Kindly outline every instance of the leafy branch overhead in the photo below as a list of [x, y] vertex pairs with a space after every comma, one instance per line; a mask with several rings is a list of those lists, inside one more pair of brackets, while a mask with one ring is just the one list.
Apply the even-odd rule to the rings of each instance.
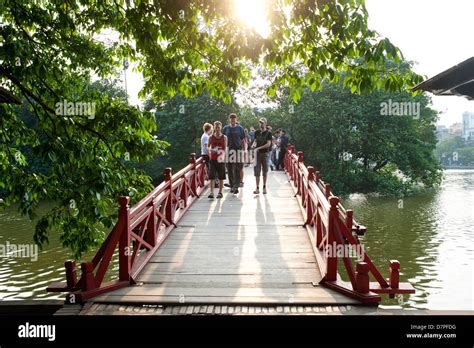
[[[254, 30], [243, 25], [234, 14], [234, 1], [214, 0], [80, 0], [0, 0], [0, 84], [25, 102], [20, 107], [0, 103], [0, 189], [8, 205], [19, 201], [21, 211], [32, 217], [39, 202], [45, 199], [55, 201], [56, 207], [40, 219], [36, 226], [35, 240], [41, 244], [46, 242], [51, 231], [59, 231], [64, 244], [78, 257], [102, 240], [116, 217], [115, 201], [119, 195], [130, 195], [136, 200], [151, 188], [151, 179], [138, 168], [144, 162], [163, 154], [169, 143], [154, 136], [157, 130], [154, 115], [127, 105], [123, 93], [117, 93], [113, 84], [104, 81], [119, 74], [124, 60], [132, 61], [145, 80], [140, 97], [151, 97], [157, 103], [178, 94], [187, 97], [205, 94], [231, 103], [233, 90], [253, 79], [249, 66], [260, 64], [274, 72], [267, 91], [271, 97], [282, 86], [289, 87], [289, 97], [298, 102], [304, 86], [319, 90], [322, 79], [337, 80], [341, 70], [347, 71], [343, 83], [354, 92], [370, 91], [377, 87], [395, 91], [418, 83], [421, 78], [409, 70], [402, 73], [396, 67], [388, 69], [383, 63], [389, 59], [399, 64], [402, 53], [387, 39], [367, 28], [367, 12], [362, 0], [345, 0], [267, 1], [267, 10], [270, 32], [268, 37], [262, 37]], [[65, 112], [68, 103], [83, 103], [94, 106], [94, 116]], [[46, 164], [41, 170], [32, 165], [36, 160]], [[98, 79], [104, 82], [102, 86], [92, 83]]]

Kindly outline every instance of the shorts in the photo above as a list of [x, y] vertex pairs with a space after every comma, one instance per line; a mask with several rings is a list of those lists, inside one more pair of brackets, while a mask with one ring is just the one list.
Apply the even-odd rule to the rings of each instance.
[[226, 177], [225, 163], [221, 162], [217, 160], [210, 160], [210, 164], [209, 179], [212, 180], [216, 179], [216, 178], [220, 180], [224, 180]]
[[259, 178], [262, 169], [263, 172], [262, 175], [267, 177], [268, 169], [268, 152], [266, 151], [264, 152], [258, 152], [257, 156], [256, 157], [256, 161], [254, 169], [254, 175]]

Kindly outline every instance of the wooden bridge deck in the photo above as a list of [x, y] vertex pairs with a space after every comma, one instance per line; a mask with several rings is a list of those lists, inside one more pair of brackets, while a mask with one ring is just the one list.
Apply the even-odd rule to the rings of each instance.
[[306, 230], [303, 226], [303, 218], [293, 191], [284, 172], [269, 172], [268, 194], [255, 196], [252, 192], [254, 188], [253, 167], [245, 168], [245, 186], [237, 196], [230, 194], [228, 189], [224, 189], [224, 199], [208, 200], [208, 190], [191, 206], [177, 226], [140, 274], [137, 285], [119, 289], [91, 299], [95, 303], [149, 303], [222, 304], [287, 304], [338, 305], [357, 304], [358, 302], [334, 291], [318, 285], [321, 278]]

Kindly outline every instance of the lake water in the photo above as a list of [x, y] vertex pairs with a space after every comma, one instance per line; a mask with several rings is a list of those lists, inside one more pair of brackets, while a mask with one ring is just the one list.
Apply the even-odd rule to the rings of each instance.
[[[401, 281], [409, 281], [418, 290], [416, 294], [390, 299], [383, 294], [382, 307], [397, 308], [446, 309], [474, 310], [473, 300], [474, 244], [474, 170], [447, 170], [441, 189], [434, 193], [400, 199], [392, 198], [369, 197], [362, 195], [352, 195], [344, 200], [345, 207], [353, 209], [357, 221], [368, 228], [366, 235], [361, 238], [365, 250], [384, 275], [388, 277], [388, 260], [397, 259], [401, 264]], [[62, 294], [48, 293], [44, 289], [51, 282], [64, 280], [64, 261], [69, 258], [69, 253], [60, 246], [59, 239], [53, 236], [50, 245], [40, 252], [35, 262], [30, 258], [4, 257], [0, 258], [0, 299], [60, 298]], [[10, 208], [0, 213], [0, 245], [11, 244], [31, 244], [34, 227], [26, 218], [19, 216], [14, 208]], [[42, 208], [45, 212], [49, 204], [43, 204]]]
[[401, 264], [401, 281], [409, 281], [416, 289], [416, 295], [405, 295], [402, 299], [390, 300], [383, 296], [383, 304], [392, 307], [400, 306], [404, 308], [474, 310], [473, 300], [474, 244], [474, 170], [445, 170], [445, 177], [440, 190], [434, 193], [415, 196], [401, 199], [366, 197], [362, 195], [353, 195], [344, 201], [344, 205], [353, 209], [358, 222], [367, 226], [368, 230], [366, 234], [361, 240], [366, 251], [384, 275], [388, 276], [388, 261], [396, 258]]

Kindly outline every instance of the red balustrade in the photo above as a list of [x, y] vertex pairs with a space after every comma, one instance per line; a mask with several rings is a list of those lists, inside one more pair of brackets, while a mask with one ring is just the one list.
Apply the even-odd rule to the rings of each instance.
[[[46, 290], [56, 292], [64, 291], [69, 292], [67, 297], [70, 302], [81, 302], [105, 292], [117, 289], [134, 283], [139, 273], [165, 240], [171, 231], [192, 203], [208, 185], [207, 176], [207, 167], [202, 157], [196, 160], [195, 154], [191, 154], [189, 164], [177, 173], [173, 175], [171, 168], [166, 168], [164, 172], [165, 180], [144, 198], [132, 207], [129, 206], [130, 197], [119, 197], [119, 204], [118, 221], [92, 260], [81, 264], [81, 277], [77, 281], [76, 265], [74, 261], [65, 262], [66, 274], [66, 283], [53, 283]], [[112, 259], [118, 248], [119, 267], [117, 279], [107, 282], [103, 281]]]
[[[415, 291], [410, 283], [399, 283], [399, 271], [400, 265], [398, 261], [392, 260], [389, 265], [390, 273], [389, 279], [385, 279], [381, 274], [361, 245], [358, 237], [366, 232], [366, 228], [354, 220], [352, 210], [346, 210], [340, 202], [339, 198], [333, 195], [329, 184], [321, 180], [320, 173], [310, 166], [305, 165], [302, 151], [296, 153], [294, 145], [288, 145], [284, 166], [304, 215], [305, 225], [309, 235], [322, 279], [321, 283], [328, 287], [343, 293], [364, 303], [378, 303], [381, 299], [379, 294], [386, 293], [392, 297], [396, 294], [414, 293]], [[361, 260], [354, 267], [351, 257], [351, 249], [360, 255]], [[341, 280], [340, 273], [344, 270], [350, 282]], [[343, 269], [337, 264], [341, 258], [344, 268]], [[370, 274], [375, 278], [376, 282], [370, 282]]]
[[[174, 175], [169, 167], [164, 170], [165, 181], [133, 207], [129, 207], [130, 197], [119, 197], [119, 206], [118, 221], [92, 260], [81, 264], [81, 276], [78, 281], [75, 261], [66, 261], [66, 283], [52, 283], [47, 290], [56, 292], [63, 291], [69, 292], [68, 296], [69, 302], [80, 302], [108, 291], [134, 284], [139, 273], [162, 244], [192, 203], [208, 185], [207, 176], [207, 168], [202, 158], [196, 160], [192, 153], [189, 164]], [[320, 173], [310, 166], [305, 165], [302, 151], [295, 154], [295, 147], [289, 144], [284, 166], [303, 212], [305, 223], [322, 278], [322, 284], [343, 293], [364, 303], [378, 303], [381, 299], [379, 294], [386, 293], [392, 296], [398, 293], [415, 293], [413, 287], [408, 283], [399, 282], [399, 261], [390, 261], [390, 275], [388, 280], [383, 277], [367, 254], [363, 252], [361, 260], [354, 266], [349, 255], [338, 256], [337, 249], [352, 246], [356, 251], [361, 245], [357, 236], [365, 234], [366, 228], [355, 221], [351, 210], [345, 210], [338, 198], [331, 193], [330, 185], [321, 180]], [[115, 280], [102, 282], [114, 255], [118, 251], [119, 270]], [[342, 281], [340, 275], [342, 268], [337, 264], [340, 258], [350, 282]], [[377, 282], [370, 282], [370, 273]]]

